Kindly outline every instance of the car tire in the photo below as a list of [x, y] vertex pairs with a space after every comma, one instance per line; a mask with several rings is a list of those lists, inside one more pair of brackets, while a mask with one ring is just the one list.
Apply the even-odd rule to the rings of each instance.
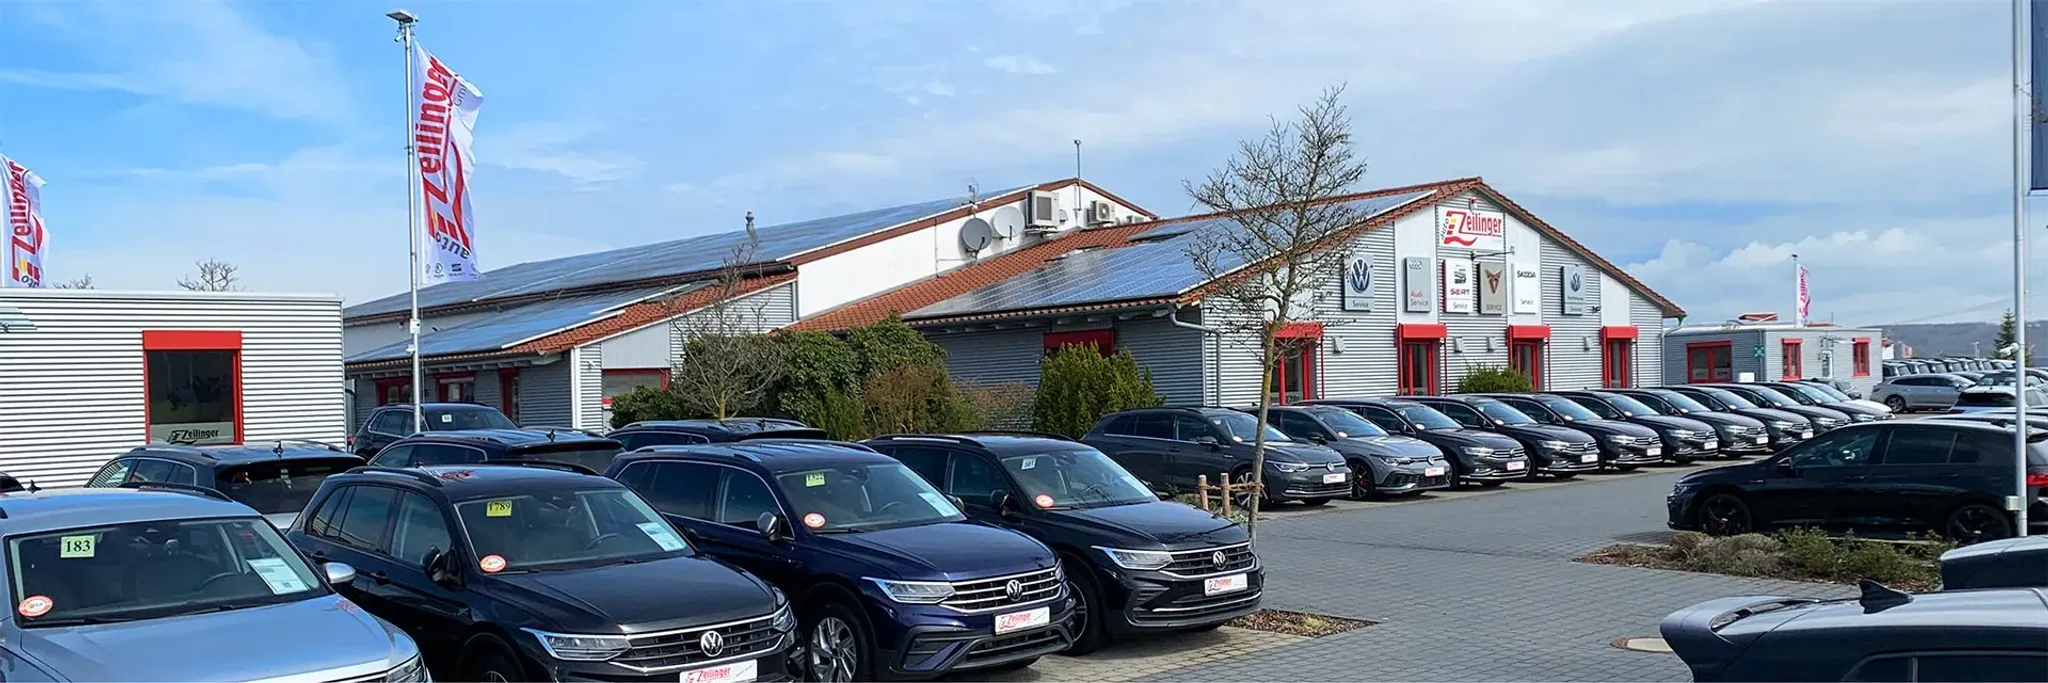
[[1061, 554], [1063, 569], [1074, 590], [1076, 601], [1076, 613], [1073, 620], [1076, 631], [1074, 640], [1062, 654], [1077, 656], [1091, 653], [1100, 648], [1107, 640], [1104, 624], [1102, 593], [1091, 566], [1081, 559], [1069, 554]]
[[[803, 629], [805, 658], [802, 667], [808, 681], [867, 681], [876, 680], [873, 674], [874, 642], [865, 619], [839, 599], [827, 598], [816, 607]], [[841, 658], [850, 653], [851, 658]]]
[[468, 657], [460, 669], [463, 673], [462, 680], [490, 683], [521, 681], [528, 680], [517, 661], [500, 646], [492, 645], [483, 648]]
[[1378, 497], [1375, 478], [1370, 469], [1364, 462], [1354, 460], [1349, 463], [1351, 469], [1360, 475], [1354, 477], [1349, 497], [1353, 500], [1369, 500]]
[[1888, 397], [1884, 400], [1884, 404], [1896, 414], [1905, 414], [1908, 410], [1908, 406], [1903, 398], [1897, 395]]
[[1315, 507], [1322, 506], [1330, 502], [1330, 498], [1314, 498], [1310, 499], [1304, 499], [1299, 501], [1304, 507]]
[[2012, 535], [2012, 523], [2005, 513], [1993, 506], [1981, 503], [1970, 503], [1960, 506], [1950, 513], [1942, 529], [1943, 536], [1950, 540], [1965, 544], [2006, 538]]
[[1639, 465], [1629, 464], [1611, 464], [1610, 467], [1617, 472], [1631, 472], [1638, 469]]
[[[1230, 476], [1232, 485], [1251, 483], [1253, 478], [1251, 467], [1241, 467], [1231, 472]], [[1278, 503], [1272, 496], [1262, 493], [1259, 508], [1264, 509], [1270, 509]], [[1237, 498], [1237, 494], [1233, 494], [1232, 504], [1241, 509], [1248, 509], [1250, 496], [1246, 495], [1241, 498]]]
[[1726, 492], [1711, 494], [1701, 499], [1695, 512], [1695, 526], [1701, 531], [1710, 535], [1729, 536], [1749, 533], [1755, 530], [1756, 525], [1747, 503], [1739, 494]]

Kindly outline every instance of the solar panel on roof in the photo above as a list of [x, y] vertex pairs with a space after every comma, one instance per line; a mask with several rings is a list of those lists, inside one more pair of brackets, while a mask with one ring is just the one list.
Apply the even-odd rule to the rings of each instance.
[[[510, 308], [458, 326], [422, 332], [420, 343], [422, 356], [496, 351], [541, 336], [604, 317], [627, 305], [669, 292], [673, 287], [652, 287], [602, 294], [547, 300]], [[355, 354], [344, 360], [350, 363], [407, 358], [409, 339]], [[677, 292], [703, 287], [706, 283], [696, 283]], [[429, 319], [423, 323], [431, 327], [433, 320]]]
[[[1347, 204], [1364, 220], [1375, 217], [1432, 193], [1433, 190], [1354, 200]], [[1131, 241], [1148, 241], [1177, 236], [1221, 224], [1227, 224], [1228, 219], [1212, 218], [1189, 220], [1166, 224], [1143, 231], [1131, 237]]]

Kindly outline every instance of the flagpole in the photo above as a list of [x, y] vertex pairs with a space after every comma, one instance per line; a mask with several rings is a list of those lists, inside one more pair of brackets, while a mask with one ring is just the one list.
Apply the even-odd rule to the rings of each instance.
[[2013, 245], [2015, 316], [2015, 414], [2021, 418], [2014, 428], [2014, 466], [2017, 494], [2011, 506], [2015, 514], [2015, 535], [2026, 536], [2028, 531], [2029, 490], [2026, 482], [2028, 461], [2027, 452], [2027, 381], [2028, 351], [2026, 333], [2029, 318], [2026, 303], [2027, 266], [2026, 239], [2026, 198], [2029, 187], [2027, 175], [2033, 100], [2029, 92], [2027, 75], [2032, 37], [2027, 15], [2027, 0], [2012, 0], [2013, 26], [2013, 88], [2015, 124], [2013, 140]]
[[413, 31], [417, 18], [409, 12], [398, 10], [386, 15], [399, 24], [398, 42], [402, 44], [405, 55], [406, 77], [406, 95], [404, 99], [408, 180], [407, 192], [408, 208], [409, 277], [410, 309], [409, 326], [410, 340], [412, 425], [415, 432], [423, 428], [423, 375], [420, 344], [421, 328], [419, 293], [421, 276], [418, 193], [420, 183], [417, 150], [412, 129], [412, 98], [417, 84], [412, 81], [415, 72], [413, 42]]

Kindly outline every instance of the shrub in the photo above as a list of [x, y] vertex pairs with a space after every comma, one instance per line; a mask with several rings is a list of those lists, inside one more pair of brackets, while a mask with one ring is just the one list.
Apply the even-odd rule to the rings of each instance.
[[1513, 393], [1534, 391], [1533, 383], [1530, 377], [1515, 370], [1501, 366], [1487, 365], [1469, 367], [1466, 375], [1458, 382], [1457, 393]]
[[1093, 344], [1064, 346], [1042, 362], [1037, 396], [1033, 408], [1033, 422], [1037, 430], [1078, 438], [1091, 429], [1104, 415], [1121, 410], [1159, 405], [1163, 402], [1154, 389], [1150, 372], [1137, 364], [1128, 352], [1119, 352], [1112, 356], [1103, 356]]
[[785, 365], [784, 371], [769, 392], [767, 407], [772, 412], [798, 417], [801, 410], [815, 410], [827, 391], [836, 391], [844, 394], [858, 391], [860, 380], [860, 364], [858, 356], [846, 342], [831, 334], [819, 332], [785, 332], [774, 335], [774, 342], [784, 349], [780, 355]]
[[942, 367], [945, 355], [944, 350], [895, 317], [869, 325], [849, 330], [845, 342], [855, 356], [859, 381], [864, 382], [889, 369], [907, 365], [930, 365]]
[[977, 415], [977, 428], [1003, 430], [1030, 430], [1033, 426], [1033, 412], [1036, 389], [1020, 381], [999, 384], [985, 385], [966, 383], [957, 383]]
[[862, 395], [867, 406], [868, 424], [874, 433], [912, 433], [968, 431], [978, 427], [975, 410], [968, 400], [950, 380], [942, 366], [928, 363], [913, 363], [886, 368], [869, 378]]
[[1837, 574], [1842, 563], [1841, 547], [1823, 531], [1809, 528], [1801, 528], [1780, 533], [1778, 537], [1782, 545], [1786, 559], [1794, 570], [1807, 575], [1819, 577], [1831, 577]]
[[875, 435], [867, 426], [866, 407], [857, 396], [835, 389], [828, 389], [814, 395], [793, 396], [787, 406], [790, 416], [811, 426], [823, 430], [834, 439], [854, 441], [869, 438]]
[[653, 386], [640, 386], [627, 393], [613, 398], [612, 407], [611, 427], [618, 428], [638, 421], [683, 419], [700, 416], [691, 414], [680, 399], [673, 391]]
[[1743, 576], [1768, 576], [1778, 574], [1782, 569], [1778, 553], [1780, 545], [1775, 539], [1759, 534], [1747, 534], [1731, 537], [1710, 539], [1698, 544], [1683, 559], [1687, 567], [1693, 570]]

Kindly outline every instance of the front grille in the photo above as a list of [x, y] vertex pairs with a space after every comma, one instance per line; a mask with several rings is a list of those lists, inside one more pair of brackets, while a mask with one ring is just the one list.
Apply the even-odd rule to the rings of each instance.
[[1196, 592], [1171, 601], [1167, 606], [1137, 609], [1137, 616], [1164, 619], [1185, 620], [1242, 609], [1261, 598], [1261, 593], [1255, 585], [1252, 590], [1209, 596]]
[[[772, 629], [773, 615], [715, 626], [629, 636], [630, 649], [612, 662], [634, 670], [651, 671], [698, 665], [713, 661], [756, 657], [774, 651], [781, 643], [782, 635]], [[704, 652], [705, 632], [718, 632], [719, 648], [715, 654]]]
[[961, 662], [960, 666], [972, 666], [982, 663], [1001, 659], [1031, 651], [1050, 648], [1064, 648], [1066, 638], [1059, 629], [1042, 628], [1032, 631], [1000, 636], [981, 641], [973, 646]]
[[1347, 493], [1350, 489], [1350, 483], [1339, 482], [1331, 484], [1313, 483], [1290, 485], [1284, 489], [1285, 493], [1295, 495], [1337, 495]]
[[[1036, 602], [1052, 598], [1058, 592], [1062, 579], [1056, 567], [1022, 574], [953, 583], [954, 595], [939, 604], [965, 612], [981, 612]], [[1009, 587], [1013, 584], [1017, 585], [1014, 593]]]
[[[1256, 558], [1249, 543], [1230, 546], [1171, 552], [1172, 561], [1161, 571], [1172, 575], [1192, 578], [1245, 571], [1256, 565]], [[1223, 563], [1215, 562], [1220, 552]]]
[[1429, 487], [1446, 485], [1449, 481], [1449, 475], [1430, 477], [1424, 477], [1410, 472], [1396, 472], [1390, 474], [1381, 486], [1390, 489], [1400, 489], [1415, 486]]
[[1572, 443], [1562, 450], [1561, 453], [1581, 456], [1597, 453], [1597, 444], [1589, 442], [1584, 442], [1580, 443]]
[[1510, 459], [1523, 456], [1526, 451], [1520, 447], [1514, 447], [1512, 448], [1495, 450], [1491, 457], [1502, 459]]

